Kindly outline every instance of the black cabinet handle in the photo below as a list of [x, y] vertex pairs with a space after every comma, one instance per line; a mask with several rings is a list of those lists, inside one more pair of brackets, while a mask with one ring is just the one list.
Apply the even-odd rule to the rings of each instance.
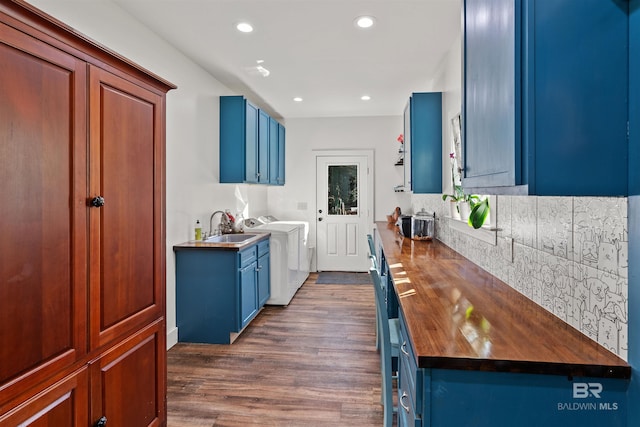
[[103, 197], [99, 196], [97, 196], [92, 199], [91, 198], [90, 205], [92, 207], [102, 207], [105, 205], [105, 201]]
[[107, 418], [104, 416], [103, 416], [96, 422], [95, 427], [105, 427], [107, 424]]

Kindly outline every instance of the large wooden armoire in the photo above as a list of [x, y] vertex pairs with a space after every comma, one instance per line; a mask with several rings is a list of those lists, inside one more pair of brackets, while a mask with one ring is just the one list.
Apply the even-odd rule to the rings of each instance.
[[165, 95], [175, 86], [111, 52], [21, 0], [0, 0], [0, 426], [104, 426], [133, 427], [166, 425], [165, 245]]

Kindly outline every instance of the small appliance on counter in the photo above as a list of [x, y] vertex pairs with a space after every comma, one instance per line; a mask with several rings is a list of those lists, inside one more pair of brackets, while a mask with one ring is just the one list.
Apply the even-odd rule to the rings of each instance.
[[412, 216], [411, 239], [418, 240], [432, 240], [435, 234], [435, 212], [426, 212], [423, 208], [421, 211]]
[[405, 215], [400, 218], [400, 226], [403, 236], [411, 238], [413, 240], [432, 240], [434, 236], [435, 217], [435, 213], [431, 212], [427, 212], [423, 210], [411, 216]]

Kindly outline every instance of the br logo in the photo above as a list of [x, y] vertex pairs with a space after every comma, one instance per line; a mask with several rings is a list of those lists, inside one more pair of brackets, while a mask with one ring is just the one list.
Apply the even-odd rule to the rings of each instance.
[[573, 384], [573, 399], [582, 399], [590, 397], [601, 398], [600, 394], [603, 390], [603, 387], [601, 383], [581, 383], [577, 382]]

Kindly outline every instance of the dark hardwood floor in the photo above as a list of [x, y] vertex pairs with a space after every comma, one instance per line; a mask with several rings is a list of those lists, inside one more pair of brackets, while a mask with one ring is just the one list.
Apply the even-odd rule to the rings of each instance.
[[266, 306], [232, 345], [178, 344], [168, 351], [168, 426], [173, 427], [233, 426], [303, 426], [308, 427], [365, 426], [381, 426], [383, 409], [380, 403], [380, 374], [379, 355], [375, 347], [375, 310], [373, 288], [368, 285], [337, 285], [315, 284], [317, 274], [312, 274], [287, 307]]

